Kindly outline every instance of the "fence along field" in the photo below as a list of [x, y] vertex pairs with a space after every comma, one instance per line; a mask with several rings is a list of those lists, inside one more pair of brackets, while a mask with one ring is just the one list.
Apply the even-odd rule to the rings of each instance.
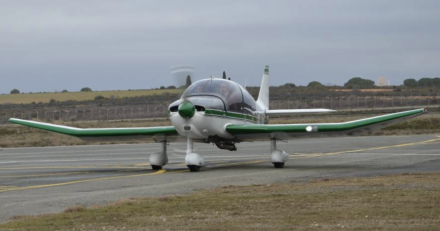
[[[9, 118], [32, 119], [43, 121], [52, 121], [56, 120], [67, 121], [117, 120], [155, 118], [162, 118], [167, 117], [169, 113], [167, 107], [170, 102], [162, 102], [162, 103], [134, 106], [125, 106], [127, 107], [114, 106], [106, 107], [92, 106], [76, 108], [55, 110], [40, 110], [0, 112], [0, 123], [5, 124]], [[312, 108], [327, 108], [339, 110], [356, 109], [370, 109], [393, 108], [406, 108], [427, 107], [440, 106], [440, 95], [433, 95], [431, 96], [393, 96], [371, 97], [326, 97], [320, 98], [298, 99], [293, 98], [289, 99], [271, 101], [270, 109], [289, 109]]]
[[78, 101], [94, 100], [98, 96], [102, 96], [106, 98], [120, 98], [142, 96], [148, 96], [156, 94], [157, 95], [161, 95], [166, 93], [173, 94], [181, 93], [182, 89], [162, 89], [160, 90], [135, 90], [113, 91], [105, 91], [85, 92], [45, 93], [37, 93], [15, 94], [0, 95], [0, 104], [19, 104], [42, 103], [47, 103], [54, 99], [60, 102], [69, 101], [69, 100]]

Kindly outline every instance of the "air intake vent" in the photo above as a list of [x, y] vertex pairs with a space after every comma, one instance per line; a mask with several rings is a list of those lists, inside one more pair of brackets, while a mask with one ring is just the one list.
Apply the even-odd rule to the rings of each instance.
[[196, 105], [195, 106], [196, 111], [205, 111], [205, 107]]
[[177, 112], [178, 110], [178, 106], [174, 106], [169, 109], [171, 112]]

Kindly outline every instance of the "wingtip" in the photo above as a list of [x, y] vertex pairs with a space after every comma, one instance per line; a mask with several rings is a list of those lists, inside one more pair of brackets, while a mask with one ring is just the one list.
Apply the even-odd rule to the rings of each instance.
[[9, 118], [8, 121], [9, 123], [13, 123], [18, 119], [14, 118]]

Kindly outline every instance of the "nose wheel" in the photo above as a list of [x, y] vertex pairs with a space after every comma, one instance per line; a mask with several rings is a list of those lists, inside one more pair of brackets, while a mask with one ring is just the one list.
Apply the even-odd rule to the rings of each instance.
[[187, 167], [189, 168], [190, 172], [199, 172], [200, 170], [200, 166], [194, 165], [188, 165]]
[[186, 153], [185, 162], [187, 166], [191, 172], [199, 172], [201, 167], [205, 165], [204, 159], [198, 154], [193, 152], [193, 139], [189, 138], [188, 137], [187, 144], [187, 151]]
[[155, 165], [151, 165], [152, 169], [155, 170], [161, 170], [162, 168], [162, 166]]

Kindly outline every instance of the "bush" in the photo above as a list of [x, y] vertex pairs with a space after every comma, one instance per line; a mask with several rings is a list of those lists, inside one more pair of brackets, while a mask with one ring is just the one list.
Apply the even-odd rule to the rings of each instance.
[[310, 82], [307, 86], [309, 88], [321, 88], [325, 86], [319, 82], [315, 81]]
[[20, 91], [18, 89], [14, 89], [9, 93], [12, 94], [20, 94]]
[[404, 80], [404, 86], [411, 87], [416, 87], [418, 86], [418, 82], [414, 79], [408, 79]]
[[433, 86], [432, 81], [432, 79], [430, 78], [425, 77], [418, 80], [418, 85], [422, 87], [429, 87]]
[[104, 96], [100, 95], [97, 96], [93, 99], [96, 100], [103, 100], [106, 98]]
[[67, 90], [62, 90], [62, 93], [67, 93], [69, 91]]
[[362, 89], [363, 88], [370, 88], [374, 87], [375, 84], [374, 81], [366, 79], [364, 79], [360, 77], [352, 77], [348, 82], [344, 84], [344, 87], [353, 89], [354, 88]]
[[81, 92], [92, 92], [92, 89], [88, 87], [85, 87], [81, 89]]
[[283, 85], [281, 85], [281, 87], [292, 88], [293, 88], [297, 86], [293, 83], [287, 83]]

